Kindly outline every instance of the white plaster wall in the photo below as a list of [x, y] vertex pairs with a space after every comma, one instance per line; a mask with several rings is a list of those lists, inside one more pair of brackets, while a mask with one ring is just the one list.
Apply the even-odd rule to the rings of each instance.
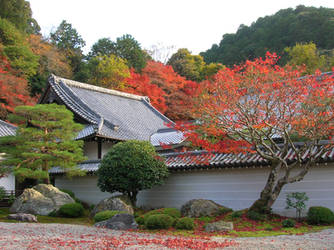
[[[250, 168], [248, 169], [232, 169], [193, 171], [180, 172], [172, 173], [164, 185], [148, 190], [140, 192], [138, 196], [138, 206], [153, 207], [175, 207], [179, 208], [188, 200], [197, 198], [210, 199], [216, 202], [236, 210], [247, 208], [259, 197], [260, 192], [264, 186], [268, 173], [268, 169], [264, 168]], [[329, 166], [320, 166], [312, 169], [301, 182], [286, 185], [274, 205], [273, 210], [283, 215], [294, 216], [295, 210], [285, 210], [286, 193], [293, 192], [306, 192], [310, 199], [307, 203], [308, 206], [324, 206], [334, 210], [334, 165]], [[98, 180], [96, 176], [77, 177], [69, 181], [63, 177], [56, 177], [56, 186], [74, 191], [78, 198], [90, 203], [95, 204], [104, 198], [112, 196], [111, 194], [100, 192], [96, 185]]]
[[15, 179], [14, 175], [10, 174], [8, 176], [1, 178], [0, 179], [0, 186], [4, 187], [7, 190], [15, 190]]
[[92, 141], [90, 142], [84, 142], [84, 154], [87, 158], [88, 156], [88, 160], [93, 160], [97, 159], [98, 155], [98, 145], [96, 141]]
[[103, 142], [102, 145], [102, 159], [104, 155], [111, 149], [114, 144], [113, 142]]
[[[88, 160], [96, 160], [98, 157], [98, 145], [97, 141], [92, 141], [90, 142], [85, 142], [84, 145], [84, 154], [87, 158], [88, 156]], [[101, 154], [102, 152], [102, 158], [111, 148], [114, 144], [111, 142], [103, 142], [102, 145], [102, 149]]]

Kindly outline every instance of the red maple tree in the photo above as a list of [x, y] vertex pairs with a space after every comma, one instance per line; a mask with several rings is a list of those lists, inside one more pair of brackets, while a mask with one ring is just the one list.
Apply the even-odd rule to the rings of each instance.
[[153, 105], [154, 106], [172, 120], [186, 120], [190, 119], [189, 113], [187, 112], [192, 100], [191, 96], [198, 87], [198, 83], [187, 80], [175, 72], [171, 66], [165, 65], [159, 62], [149, 61], [146, 66], [142, 71], [141, 75], [131, 72], [131, 77], [127, 79], [127, 89], [125, 90], [135, 94], [146, 95], [150, 98]]
[[28, 82], [24, 79], [16, 76], [12, 70], [8, 62], [5, 57], [1, 57], [0, 60], [0, 119], [6, 119], [8, 114], [13, 112], [15, 107], [21, 105], [32, 105], [36, 103], [35, 99], [30, 97], [28, 87]]
[[189, 124], [178, 124], [177, 128], [183, 130], [193, 144], [211, 151], [230, 153], [257, 153], [268, 162], [270, 172], [265, 186], [260, 195], [259, 199], [252, 205], [251, 209], [258, 212], [265, 212], [269, 210], [279, 195], [284, 185], [302, 180], [310, 168], [318, 161], [320, 157], [332, 150], [334, 146], [332, 138], [334, 131], [334, 81], [333, 74], [323, 74], [319, 71], [313, 76], [302, 77], [303, 68], [294, 69], [288, 66], [282, 67], [277, 65], [278, 57], [274, 54], [267, 53], [266, 57], [248, 61], [241, 65], [233, 68], [225, 68], [218, 72], [213, 81], [202, 82], [200, 94], [195, 97], [191, 111], [198, 122]]

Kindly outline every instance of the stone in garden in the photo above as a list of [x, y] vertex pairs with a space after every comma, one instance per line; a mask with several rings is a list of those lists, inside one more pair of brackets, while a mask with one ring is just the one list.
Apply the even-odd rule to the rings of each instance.
[[25, 213], [41, 215], [47, 215], [51, 212], [59, 209], [63, 205], [71, 203], [75, 203], [72, 197], [68, 194], [61, 191], [57, 188], [52, 185], [40, 184], [32, 188], [25, 189], [23, 193], [15, 200], [10, 209], [10, 212], [15, 213]]
[[217, 222], [209, 223], [205, 226], [205, 231], [208, 232], [214, 232], [229, 231], [233, 230], [233, 224], [232, 222], [218, 221]]
[[129, 214], [116, 214], [116, 215], [109, 219], [105, 221], [99, 222], [93, 225], [96, 227], [99, 227], [111, 229], [116, 230], [123, 230], [136, 229], [138, 228], [138, 224], [137, 224], [133, 215]]
[[184, 204], [181, 208], [181, 212], [182, 216], [187, 217], [195, 217], [210, 216], [214, 216], [218, 214], [220, 209], [225, 207], [223, 206], [218, 204], [213, 201], [209, 200], [201, 199], [193, 199]]
[[18, 220], [16, 221], [31, 222], [38, 222], [36, 216], [31, 214], [19, 213], [15, 214], [10, 214], [6, 217], [9, 219]]
[[115, 196], [108, 198], [104, 199], [97, 204], [92, 211], [91, 214], [92, 218], [96, 213], [108, 210], [112, 210], [123, 211], [129, 214], [133, 214], [134, 212], [133, 208], [130, 201], [128, 197], [123, 195], [118, 195], [120, 196]]

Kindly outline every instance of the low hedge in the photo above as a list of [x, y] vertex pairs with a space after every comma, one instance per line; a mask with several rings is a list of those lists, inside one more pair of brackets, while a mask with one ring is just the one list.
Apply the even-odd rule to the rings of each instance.
[[193, 230], [194, 228], [194, 219], [192, 218], [187, 217], [183, 217], [183, 218], [178, 219], [175, 226], [176, 229], [185, 230]]
[[147, 212], [149, 213], [144, 214], [144, 220], [146, 221], [148, 217], [150, 217], [152, 215], [161, 214], [165, 214], [170, 216], [176, 219], [180, 218], [181, 217], [181, 213], [178, 209], [174, 208], [160, 208], [162, 209], [157, 209]]
[[60, 207], [60, 208], [57, 213], [59, 216], [72, 218], [81, 217], [84, 213], [84, 209], [82, 205], [83, 204], [77, 203], [69, 203], [71, 204], [66, 204]]
[[150, 216], [145, 220], [145, 227], [148, 229], [166, 229], [170, 228], [174, 224], [175, 220], [174, 218], [166, 214], [154, 214]]
[[329, 208], [318, 206], [313, 206], [315, 207], [310, 207], [307, 214], [307, 222], [312, 225], [325, 225], [330, 224], [334, 222], [334, 214]]

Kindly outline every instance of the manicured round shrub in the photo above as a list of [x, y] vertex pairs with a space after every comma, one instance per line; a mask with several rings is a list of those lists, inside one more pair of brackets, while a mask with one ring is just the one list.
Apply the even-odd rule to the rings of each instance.
[[126, 213], [125, 211], [111, 210], [105, 210], [107, 211], [102, 211], [98, 213], [94, 216], [94, 221], [97, 222], [103, 221], [107, 220], [111, 218], [115, 215], [117, 214]]
[[141, 216], [139, 216], [135, 218], [136, 222], [140, 225], [144, 225], [145, 224], [145, 220], [143, 215]]
[[283, 221], [282, 222], [282, 226], [286, 228], [293, 227], [295, 226], [295, 221], [291, 219], [287, 219]]
[[158, 209], [152, 210], [145, 214], [144, 213], [144, 218], [145, 220], [152, 215], [161, 214], [166, 214], [176, 219], [180, 218], [181, 217], [181, 213], [178, 209], [174, 208], [162, 208]]
[[145, 219], [145, 225], [147, 229], [167, 229], [171, 227], [174, 224], [175, 220], [174, 218], [166, 214], [156, 214], [148, 217], [146, 221]]
[[178, 219], [178, 220], [175, 226], [176, 229], [187, 230], [193, 230], [194, 228], [194, 219], [192, 218], [186, 217], [185, 217]]
[[84, 213], [84, 209], [82, 205], [83, 204], [77, 203], [72, 203], [70, 204], [66, 204], [60, 207], [60, 208], [58, 211], [59, 216], [72, 218], [81, 217]]
[[162, 208], [163, 212], [161, 213], [166, 214], [174, 218], [176, 218], [176, 219], [181, 217], [181, 213], [180, 210], [179, 210], [175, 208]]
[[307, 221], [309, 224], [316, 225], [330, 224], [334, 222], [334, 214], [329, 208], [318, 206], [314, 206], [316, 207], [310, 207], [307, 214]]
[[254, 211], [248, 211], [247, 214], [247, 218], [251, 219], [252, 220], [257, 221], [264, 220], [265, 218], [265, 216], [264, 215]]

